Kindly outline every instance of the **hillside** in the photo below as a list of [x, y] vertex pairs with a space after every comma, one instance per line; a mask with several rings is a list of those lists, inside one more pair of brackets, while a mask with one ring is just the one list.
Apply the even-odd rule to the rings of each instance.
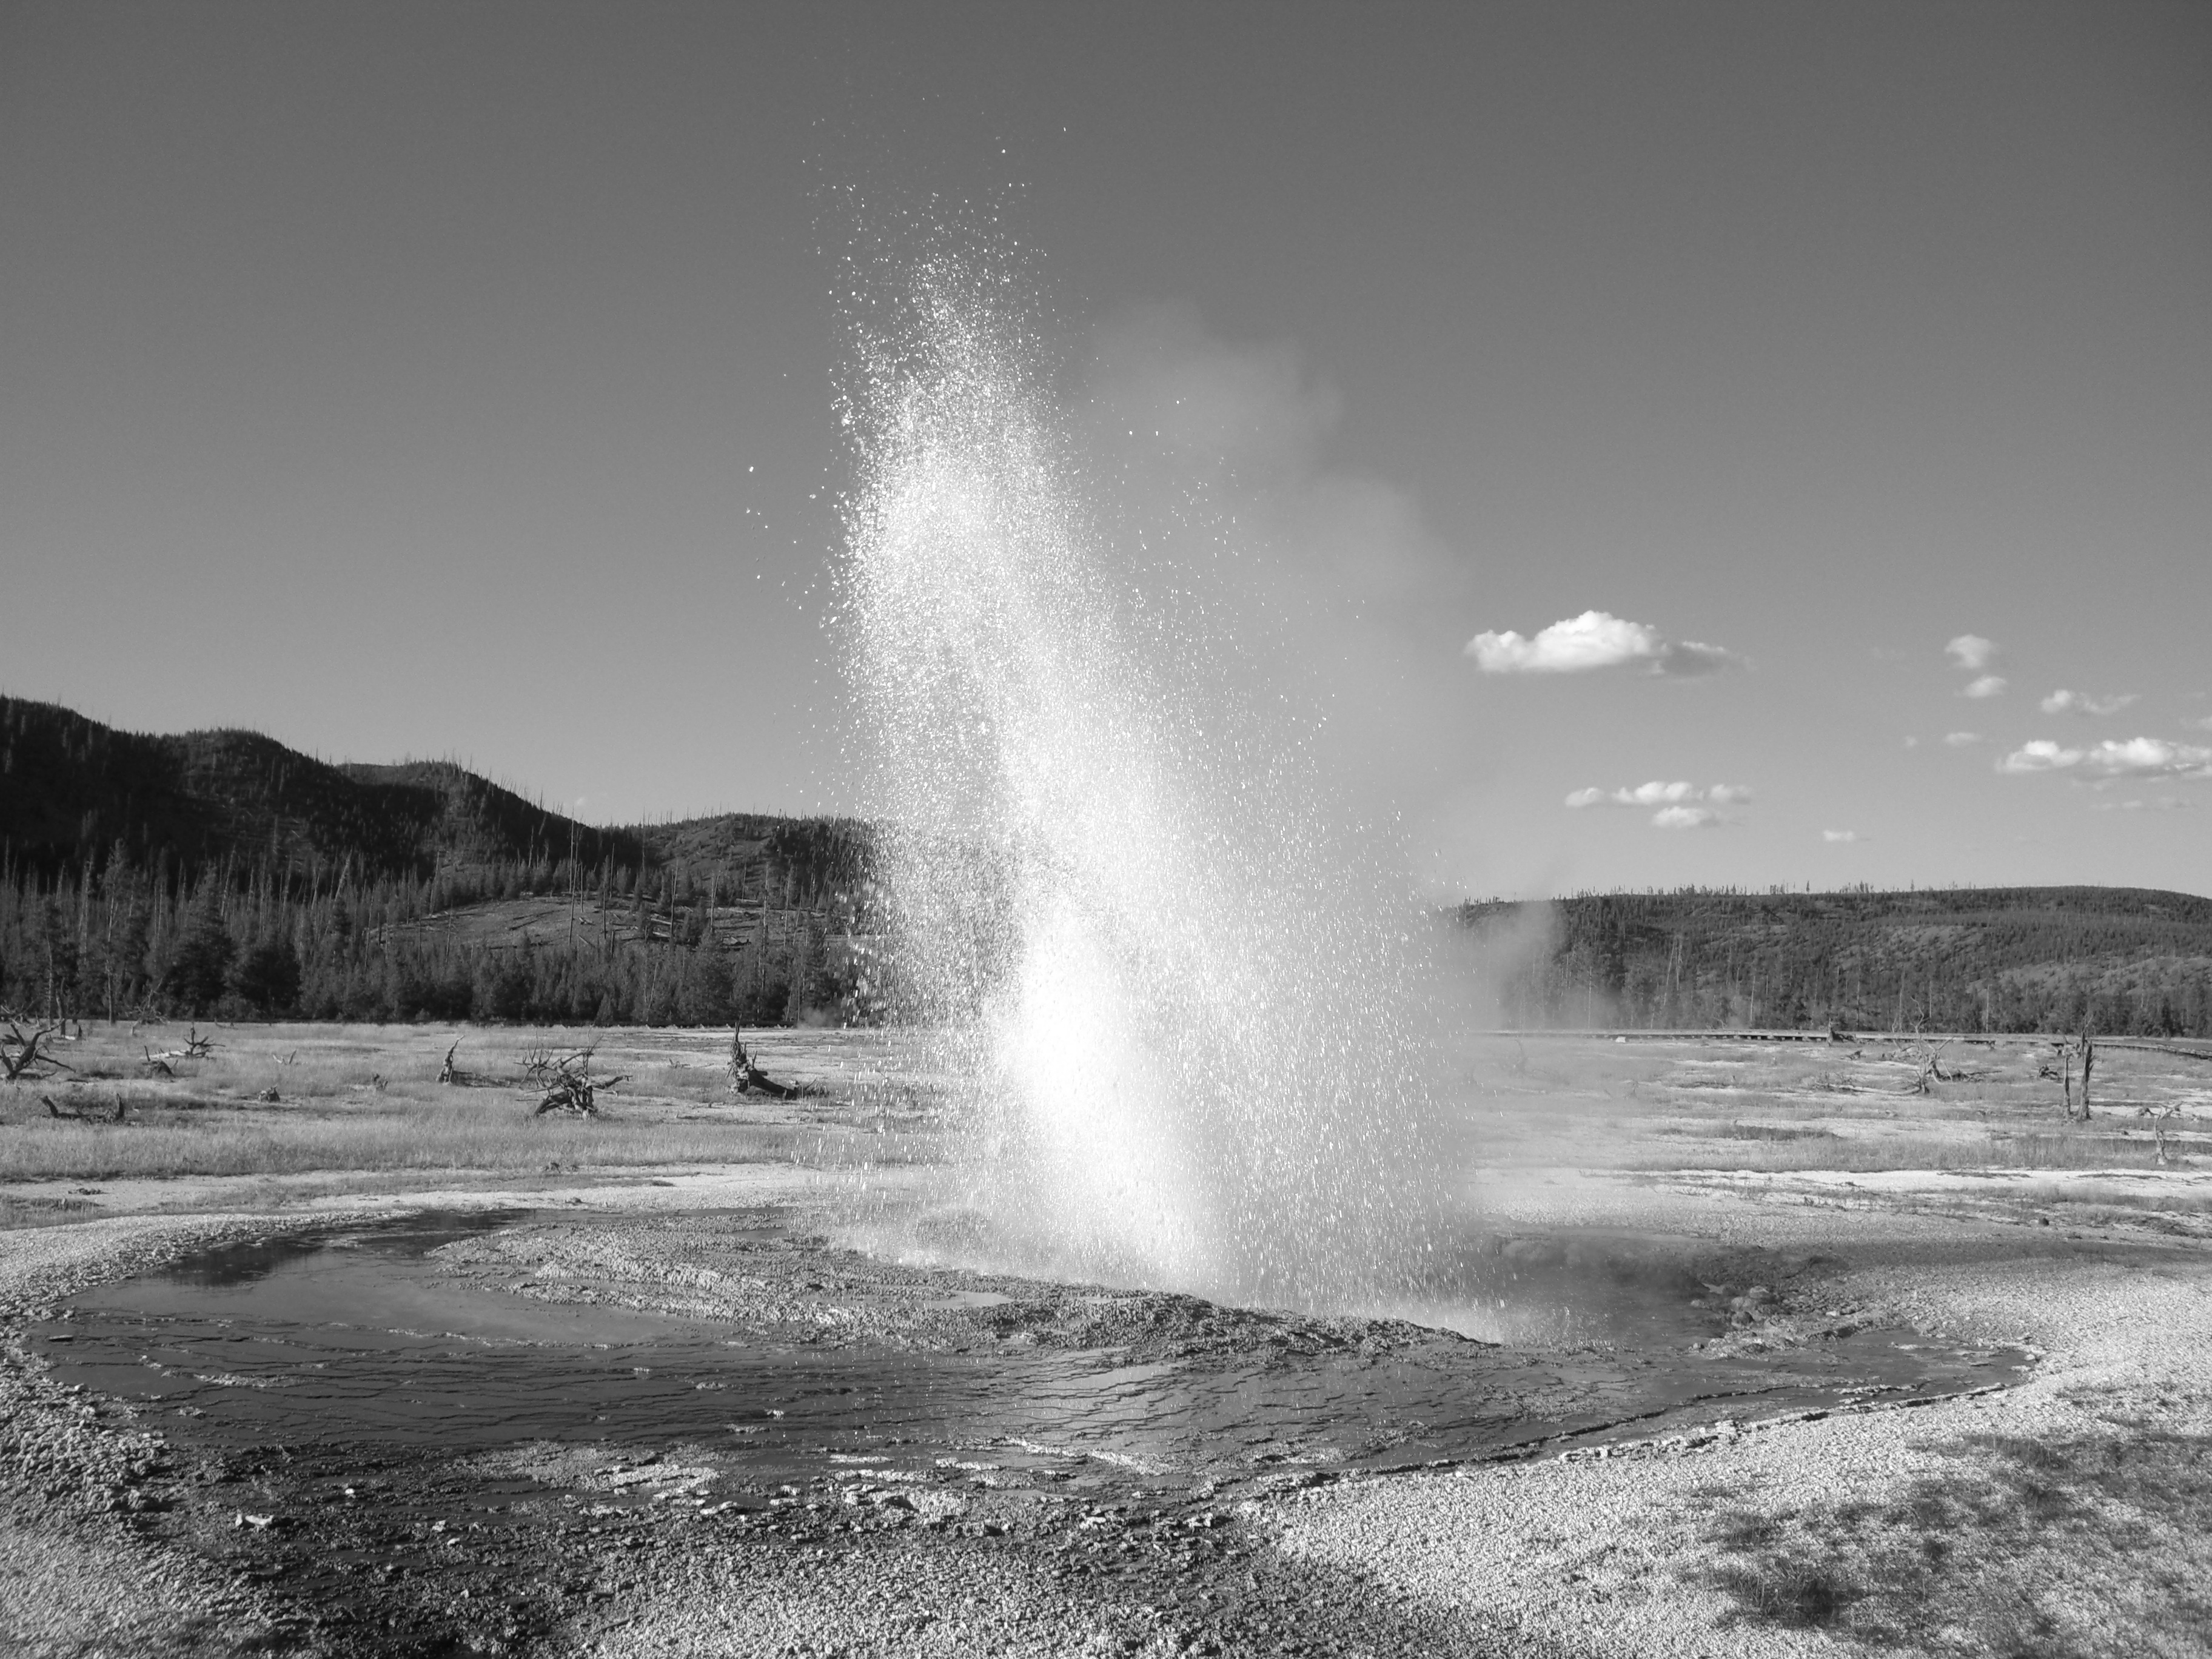
[[643, 864], [647, 855], [637, 834], [578, 823], [453, 764], [331, 765], [255, 732], [224, 729], [160, 737], [121, 732], [55, 705], [0, 697], [0, 831], [14, 867], [46, 872], [103, 866], [118, 853], [132, 865], [191, 873], [223, 861], [289, 872], [313, 885], [349, 868], [356, 878], [414, 877], [571, 860], [585, 866]]
[[849, 1002], [856, 976], [850, 939], [868, 851], [866, 827], [847, 821], [732, 813], [626, 829], [582, 824], [448, 762], [330, 765], [252, 732], [220, 731], [157, 737], [120, 732], [57, 706], [0, 697], [0, 1006], [75, 1017], [139, 1012], [292, 1015], [367, 1020], [486, 1018], [625, 1023], [764, 1023], [834, 1014]]
[[1456, 914], [1498, 990], [1500, 1018], [1518, 1025], [1668, 1027], [1840, 1025], [1856, 1029], [2037, 1030], [2076, 1028], [2086, 1019], [2105, 1032], [2212, 1036], [2212, 899], [2163, 890], [2085, 886], [1759, 894], [1710, 890], [1583, 896], [1536, 905], [1500, 902], [1465, 905]]
[[121, 732], [57, 705], [0, 696], [0, 840], [10, 870], [50, 881], [63, 871], [100, 870], [117, 856], [137, 869], [163, 871], [188, 885], [210, 867], [226, 866], [236, 881], [281, 878], [317, 891], [339, 880], [438, 880], [445, 904], [533, 890], [605, 886], [615, 871], [625, 893], [668, 876], [677, 886], [776, 888], [783, 903], [854, 878], [864, 848], [859, 826], [839, 821], [732, 813], [645, 826], [606, 828], [577, 822], [449, 762], [328, 764], [251, 731], [219, 730], [160, 736]]
[[[0, 697], [0, 1003], [42, 1009], [304, 1012], [357, 1018], [497, 1018], [717, 1020], [861, 1012], [854, 933], [866, 934], [867, 825], [734, 812], [624, 829], [582, 824], [448, 762], [330, 765], [252, 732], [128, 734], [52, 705]], [[1451, 912], [1506, 1024], [1529, 1026], [2074, 1029], [2212, 1036], [2212, 898], [2145, 890], [2073, 887], [1757, 894], [1723, 890], [1583, 896], [1545, 903], [1474, 902]]]

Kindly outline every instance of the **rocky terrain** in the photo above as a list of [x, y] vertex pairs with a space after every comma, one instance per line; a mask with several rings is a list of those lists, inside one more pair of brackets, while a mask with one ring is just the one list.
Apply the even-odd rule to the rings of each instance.
[[[414, 1174], [16, 1182], [0, 1270], [0, 1647], [34, 1655], [1311, 1654], [2196, 1654], [2212, 1617], [2196, 1557], [2212, 1517], [2212, 1317], [2193, 1073], [2118, 1073], [2096, 1145], [2136, 1162], [2100, 1169], [2033, 1131], [2033, 1074], [1954, 1084], [1955, 1100], [1903, 1094], [1875, 1056], [1790, 1084], [1794, 1058], [1588, 1050], [1511, 1054], [1474, 1094], [1470, 1115], [1502, 1115], [1433, 1285], [1388, 1309], [1305, 1315], [962, 1265], [977, 1237], [924, 1160], [872, 1170], [781, 1162]], [[1741, 1155], [1758, 1167], [1567, 1169], [1537, 1154], [1599, 1136], [1629, 1165], [1660, 1147]], [[2166, 1164], [2112, 1102], [2155, 1087], [2174, 1103]], [[1959, 1152], [2001, 1134], [2046, 1167], [1983, 1168]], [[1939, 1152], [1952, 1168], [1900, 1168], [1881, 1148]]]

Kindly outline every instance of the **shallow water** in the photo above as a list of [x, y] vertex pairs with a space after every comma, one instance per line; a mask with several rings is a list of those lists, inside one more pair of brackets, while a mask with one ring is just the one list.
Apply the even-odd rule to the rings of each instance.
[[[1492, 1247], [1484, 1301], [1507, 1300], [1525, 1272], [1533, 1323], [1568, 1296], [1590, 1304], [1601, 1284], [1635, 1343], [1582, 1352], [1517, 1351], [1449, 1340], [1407, 1351], [1127, 1364], [1104, 1352], [948, 1353], [763, 1342], [709, 1321], [516, 1297], [441, 1272], [430, 1250], [530, 1216], [507, 1212], [437, 1216], [211, 1249], [79, 1297], [66, 1319], [34, 1328], [61, 1379], [140, 1406], [172, 1439], [219, 1449], [354, 1445], [459, 1457], [544, 1440], [618, 1451], [679, 1443], [705, 1451], [756, 1499], [778, 1484], [846, 1468], [1018, 1471], [1044, 1480], [1144, 1479], [1189, 1486], [1299, 1468], [1387, 1468], [1499, 1456], [1564, 1437], [1649, 1435], [1727, 1418], [1947, 1393], [2014, 1379], [2023, 1354], [1870, 1330], [1785, 1353], [1718, 1357], [1688, 1346], [1714, 1322], [1684, 1304], [1676, 1267], [1651, 1269], [1639, 1304], [1637, 1273], [1619, 1267], [1623, 1246]], [[993, 1306], [1002, 1295], [961, 1287], [949, 1273], [943, 1305]], [[1455, 1324], [1497, 1315], [1468, 1307]]]

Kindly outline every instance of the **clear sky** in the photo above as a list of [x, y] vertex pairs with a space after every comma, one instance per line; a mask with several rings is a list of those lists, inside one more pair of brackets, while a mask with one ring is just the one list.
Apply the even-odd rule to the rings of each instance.
[[1042, 252], [1075, 380], [1098, 409], [1208, 411], [1167, 441], [1233, 453], [1236, 498], [1316, 610], [1340, 618], [1301, 652], [1344, 784], [1409, 829], [1423, 874], [1440, 890], [1522, 893], [1676, 883], [2103, 882], [2212, 889], [2212, 7], [2115, 3], [1074, 5], [9, 4], [0, 15], [0, 686], [141, 730], [243, 724], [333, 759], [451, 755], [598, 821], [731, 807], [801, 811], [848, 806], [836, 641], [824, 629], [843, 468], [830, 403], [841, 343], [823, 191], [837, 185], [1007, 204], [1002, 222]]

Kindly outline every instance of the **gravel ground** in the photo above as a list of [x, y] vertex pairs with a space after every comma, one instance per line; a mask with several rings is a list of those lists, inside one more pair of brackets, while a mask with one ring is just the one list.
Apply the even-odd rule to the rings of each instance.
[[[1626, 1181], [1557, 1176], [1520, 1178], [1485, 1195], [1500, 1224], [1666, 1227], [1743, 1249], [1820, 1256], [1822, 1316], [2033, 1346], [2045, 1357], [2015, 1388], [1909, 1409], [1857, 1409], [1434, 1474], [1288, 1481], [1221, 1506], [1005, 1492], [927, 1515], [890, 1499], [791, 1511], [772, 1527], [732, 1516], [617, 1519], [573, 1530], [562, 1557], [454, 1545], [451, 1595], [563, 1570], [580, 1588], [530, 1629], [476, 1650], [577, 1655], [1261, 1653], [1578, 1655], [1828, 1653], [2203, 1654], [2211, 1622], [2200, 1557], [2212, 1527], [2212, 1314], [2203, 1242], [2123, 1218], [1942, 1213], [1911, 1191], [1833, 1193], [1815, 1182]], [[89, 1283], [127, 1274], [193, 1246], [380, 1209], [388, 1200], [269, 1215], [129, 1216], [0, 1233], [0, 1650], [40, 1655], [428, 1652], [416, 1635], [321, 1628], [251, 1575], [247, 1545], [212, 1531], [224, 1499], [127, 1410], [56, 1386], [23, 1340], [27, 1320]], [[531, 1201], [662, 1206], [805, 1200], [801, 1189], [758, 1180], [724, 1191], [703, 1176], [675, 1186], [533, 1194]], [[1794, 1340], [1786, 1320], [1717, 1345]]]
[[[2178, 1655], [2212, 1653], [2212, 1607], [2201, 1587], [2212, 1471], [2212, 1299], [2203, 1247], [2118, 1226], [2091, 1240], [2015, 1223], [2008, 1226], [1802, 1203], [1757, 1206], [1680, 1186], [1620, 1193], [1606, 1201], [1642, 1219], [1747, 1230], [1769, 1243], [1830, 1250], [1853, 1264], [1829, 1282], [1830, 1297], [1863, 1319], [2033, 1345], [2046, 1355], [2032, 1376], [2005, 1392], [1924, 1407], [1751, 1425], [1707, 1444], [1395, 1480], [1347, 1482], [1284, 1499], [1267, 1523], [1285, 1556], [1320, 1566], [1368, 1570], [1406, 1602], [1472, 1620], [1498, 1651], [1611, 1655], [1771, 1655], [1876, 1650], [1968, 1653]], [[2180, 1449], [2149, 1477], [2183, 1488], [2146, 1492], [2142, 1482], [2085, 1480], [2069, 1492], [2065, 1464], [2051, 1469], [2021, 1511], [1980, 1513], [1960, 1500], [1994, 1483], [2001, 1497], [2020, 1452], [2083, 1447], [2124, 1452], [2148, 1443]], [[1938, 1579], [1984, 1578], [1979, 1590], [1928, 1582], [1929, 1546], [1947, 1559]], [[1937, 1619], [1887, 1604], [1932, 1591]]]
[[161, 1440], [138, 1429], [133, 1416], [52, 1384], [21, 1340], [26, 1316], [91, 1284], [130, 1275], [190, 1249], [270, 1231], [267, 1218], [198, 1217], [185, 1218], [127, 1217], [60, 1226], [0, 1231], [0, 1652], [94, 1659], [112, 1655], [223, 1656], [264, 1651], [280, 1639], [282, 1614], [246, 1583], [211, 1570], [204, 1559], [143, 1534], [154, 1504], [145, 1489], [168, 1469]]

